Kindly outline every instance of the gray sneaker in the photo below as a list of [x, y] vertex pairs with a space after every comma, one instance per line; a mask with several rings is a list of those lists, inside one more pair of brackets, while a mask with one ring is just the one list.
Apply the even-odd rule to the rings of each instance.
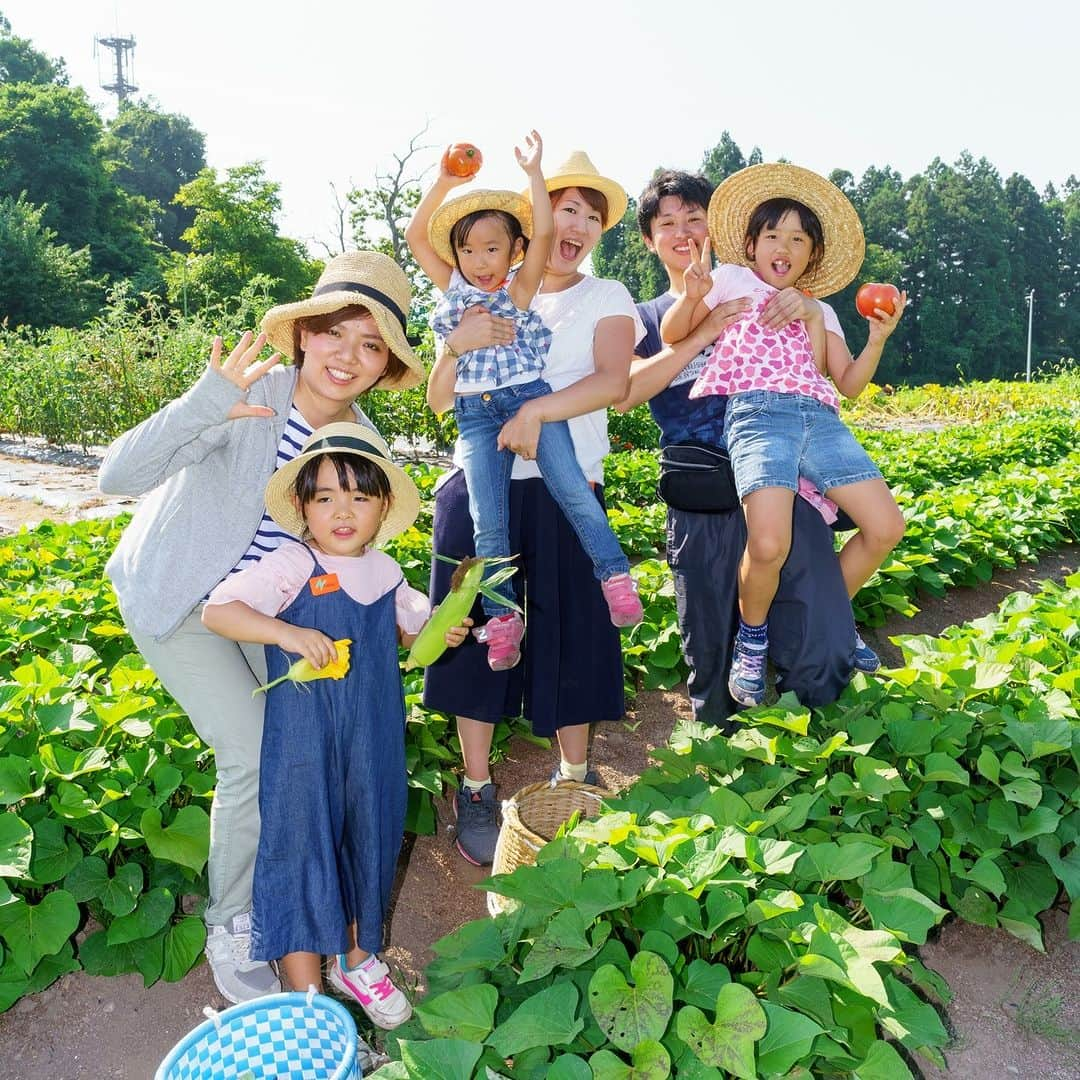
[[485, 866], [492, 864], [499, 833], [499, 828], [496, 818], [498, 803], [495, 784], [488, 783], [478, 791], [470, 791], [463, 786], [455, 793], [454, 807], [457, 820], [455, 844], [461, 856], [474, 865]]
[[281, 985], [273, 969], [267, 962], [250, 960], [250, 937], [251, 915], [249, 911], [235, 916], [223, 925], [208, 925], [205, 952], [215, 984], [223, 997], [235, 1004], [280, 992]]
[[[601, 782], [597, 772], [592, 769], [588, 769], [582, 782], [588, 785], [604, 788], [604, 786]], [[561, 765], [556, 765], [551, 775], [549, 783], [551, 787], [555, 787], [559, 782], [567, 782], [570, 778], [564, 776], [561, 772]]]

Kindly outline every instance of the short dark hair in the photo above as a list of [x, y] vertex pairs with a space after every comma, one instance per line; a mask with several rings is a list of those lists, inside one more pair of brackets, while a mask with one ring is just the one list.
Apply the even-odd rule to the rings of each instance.
[[819, 267], [824, 255], [824, 234], [820, 220], [814, 211], [804, 204], [794, 199], [777, 197], [766, 201], [758, 205], [750, 216], [744, 239], [744, 249], [748, 249], [751, 243], [755, 244], [762, 231], [775, 228], [787, 213], [794, 212], [799, 218], [802, 231], [808, 235], [812, 244], [812, 251], [805, 273], [810, 273]]
[[465, 215], [456, 222], [451, 229], [449, 240], [456, 268], [461, 272], [458, 254], [458, 248], [465, 245], [472, 230], [482, 219], [491, 218], [498, 220], [507, 233], [512, 250], [515, 240], [522, 240], [523, 250], [527, 249], [528, 239], [524, 234], [520, 221], [512, 214], [506, 211], [494, 209], [481, 209]]
[[[293, 322], [293, 361], [298, 370], [302, 368], [304, 361], [304, 351], [301, 346], [301, 330], [306, 330], [310, 333], [322, 333], [349, 319], [370, 317], [371, 313], [368, 308], [362, 305], [349, 305], [324, 314], [299, 318]], [[408, 366], [390, 350], [386, 370], [372, 388], [383, 382], [394, 382], [402, 377], [408, 370]]]
[[[607, 227], [608, 223], [609, 205], [607, 196], [596, 189], [574, 185], [569, 185], [577, 189], [585, 202], [600, 215], [603, 229]], [[568, 190], [568, 186], [554, 189], [549, 192], [549, 200], [553, 208], [564, 191]]]
[[642, 235], [651, 238], [653, 220], [658, 213], [661, 200], [666, 197], [678, 197], [684, 205], [697, 206], [707, 209], [714, 187], [706, 176], [674, 170], [661, 170], [647, 184], [638, 201], [637, 222]]
[[392, 491], [389, 478], [384, 470], [368, 458], [349, 453], [332, 452], [314, 457], [305, 462], [298, 471], [293, 486], [293, 491], [299, 504], [302, 516], [308, 504], [315, 498], [318, 473], [323, 460], [327, 458], [334, 464], [339, 484], [344, 491], [354, 490], [369, 497], [391, 500]]

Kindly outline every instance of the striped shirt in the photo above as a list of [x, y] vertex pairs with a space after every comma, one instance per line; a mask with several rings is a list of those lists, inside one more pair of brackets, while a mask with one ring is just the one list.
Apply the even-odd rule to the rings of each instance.
[[[286, 541], [294, 541], [299, 539], [286, 532], [264, 511], [255, 535], [247, 551], [229, 574], [233, 574], [255, 564]], [[277, 449], [276, 468], [280, 468], [299, 455], [305, 442], [313, 431], [293, 404]]]

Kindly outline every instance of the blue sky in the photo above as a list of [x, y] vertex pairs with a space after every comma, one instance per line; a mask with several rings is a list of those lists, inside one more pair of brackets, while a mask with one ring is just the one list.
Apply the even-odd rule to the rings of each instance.
[[572, 149], [585, 148], [600, 168], [636, 194], [656, 165], [694, 168], [726, 128], [745, 151], [758, 144], [768, 160], [782, 157], [822, 172], [841, 166], [859, 176], [868, 165], [891, 165], [907, 177], [938, 157], [951, 163], [965, 149], [989, 159], [1004, 176], [1021, 171], [1040, 189], [1080, 171], [1080, 144], [1072, 118], [1077, 100], [1075, 43], [1080, 37], [1080, 9], [1075, 3], [918, 0], [893, 5], [849, 2], [739, 4], [710, 0], [664, 3], [546, 0], [534, 5], [476, 0], [467, 5], [431, 0], [289, 5], [243, 0], [188, 0], [182, 5], [116, 0], [0, 0], [15, 33], [66, 59], [71, 77], [111, 116], [115, 100], [98, 88], [110, 57], [93, 58], [93, 35], [119, 33], [136, 37], [135, 82], [165, 109], [186, 114], [207, 137], [208, 163], [219, 169], [258, 158], [283, 188], [282, 231], [310, 241], [332, 236], [333, 204], [329, 184], [369, 186], [428, 122], [417, 169], [431, 165], [447, 141], [474, 141], [485, 152], [484, 186], [524, 186], [511, 147], [533, 126], [545, 137], [545, 161], [553, 166]]

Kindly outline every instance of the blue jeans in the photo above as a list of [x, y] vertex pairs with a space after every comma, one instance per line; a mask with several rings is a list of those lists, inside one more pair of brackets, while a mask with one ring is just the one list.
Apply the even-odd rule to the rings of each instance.
[[[455, 412], [462, 451], [462, 464], [469, 494], [469, 509], [473, 524], [476, 555], [487, 558], [509, 556], [509, 491], [514, 455], [510, 450], [497, 450], [497, 437], [503, 425], [515, 416], [525, 402], [552, 393], [551, 388], [541, 378], [530, 382], [455, 397]], [[542, 424], [536, 459], [546, 486], [570, 523], [592, 563], [595, 575], [600, 581], [629, 570], [629, 564], [577, 460], [568, 425], [564, 420]], [[489, 618], [511, 610], [484, 597], [483, 608]], [[508, 581], [497, 590], [508, 599], [513, 599], [513, 588]]]

